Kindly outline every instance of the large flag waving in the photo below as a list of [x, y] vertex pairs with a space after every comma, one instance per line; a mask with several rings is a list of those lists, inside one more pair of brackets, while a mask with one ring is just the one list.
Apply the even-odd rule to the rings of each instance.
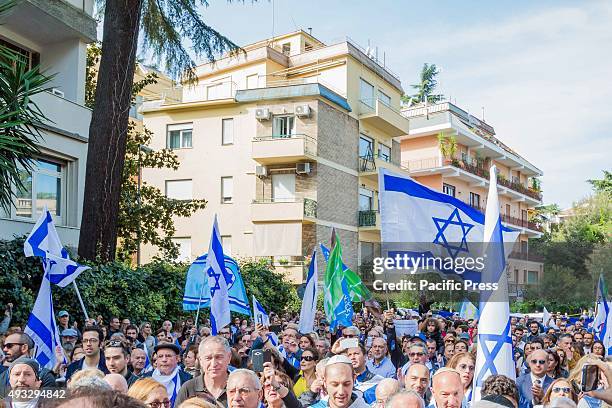
[[[372, 298], [372, 294], [366, 286], [358, 275], [347, 266], [342, 262], [342, 269], [347, 285], [350, 295], [352, 302], [364, 302]], [[321, 244], [320, 246], [326, 263], [329, 260], [330, 252], [328, 248]]]
[[312, 255], [305, 287], [300, 314], [298, 332], [304, 334], [313, 332], [314, 327], [314, 323], [316, 311], [318, 293], [317, 286], [318, 278], [317, 257], [316, 246]]
[[484, 282], [498, 285], [497, 290], [480, 292], [480, 319], [478, 325], [477, 355], [473, 389], [473, 401], [478, 401], [484, 380], [491, 375], [502, 374], [515, 381], [516, 375], [512, 349], [512, 342], [510, 330], [510, 318], [507, 277], [505, 272], [506, 266], [506, 254], [504, 248], [504, 236], [499, 209], [496, 168], [492, 165], [490, 173], [490, 182], [485, 216], [484, 233], [485, 248], [484, 246], [485, 267], [483, 271], [482, 281]]
[[[208, 278], [205, 272], [208, 254], [204, 254], [196, 259], [189, 268], [187, 275], [183, 300], [183, 310], [198, 310], [198, 303], [201, 308], [210, 308], [210, 301], [208, 285]], [[251, 311], [242, 277], [238, 263], [231, 257], [224, 255], [225, 269], [228, 277], [230, 310], [244, 315], [251, 316]]]
[[469, 300], [465, 299], [462, 303], [461, 308], [459, 314], [460, 318], [465, 320], [472, 319], [478, 319], [479, 313], [478, 309]]
[[213, 335], [217, 335], [222, 328], [230, 324], [231, 319], [229, 297], [228, 289], [231, 278], [225, 267], [223, 250], [216, 215], [215, 215], [207, 259], [207, 264], [205, 269], [208, 277], [209, 298], [211, 299], [210, 306], [211, 326]]
[[330, 323], [330, 328], [333, 332], [340, 325], [347, 327], [352, 325], [353, 310], [348, 285], [343, 268], [341, 244], [337, 237], [335, 243], [328, 260], [325, 275], [325, 286], [324, 307], [326, 315]]
[[597, 310], [593, 325], [595, 331], [599, 340], [603, 342], [605, 348], [608, 354], [610, 354], [612, 346], [612, 302], [607, 301], [607, 287], [604, 280], [603, 275], [600, 275], [598, 285], [597, 306]]
[[[383, 256], [390, 258], [406, 255], [414, 259], [421, 258], [427, 261], [443, 258], [469, 257], [474, 258], [481, 254], [485, 227], [485, 216], [480, 212], [461, 200], [429, 188], [408, 177], [393, 173], [385, 169], [381, 169], [379, 179], [381, 222], [381, 236], [383, 244]], [[481, 272], [473, 268], [460, 271], [456, 268], [432, 269], [428, 271], [443, 274], [460, 274], [463, 278], [477, 282], [481, 282]], [[501, 225], [502, 240], [508, 245], [505, 252], [510, 253], [519, 232]], [[411, 265], [400, 265], [404, 268], [411, 268]], [[421, 268], [414, 272], [424, 272]]]

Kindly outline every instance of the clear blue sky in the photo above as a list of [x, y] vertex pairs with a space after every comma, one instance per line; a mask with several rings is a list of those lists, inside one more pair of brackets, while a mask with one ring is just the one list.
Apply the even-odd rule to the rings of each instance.
[[612, 54], [609, 49], [612, 42], [612, 1], [517, 0], [507, 1], [350, 1], [288, 0], [231, 2], [211, 0], [209, 7], [201, 10], [205, 21], [241, 46], [270, 36], [312, 27], [314, 36], [327, 43], [348, 36], [365, 46], [370, 43], [386, 54], [387, 65], [401, 77], [404, 89], [409, 92], [424, 62], [435, 63], [442, 68], [440, 91], [480, 118], [484, 106], [486, 121], [495, 127], [498, 137], [544, 171], [543, 186], [545, 203], [558, 203], [564, 208], [591, 192], [585, 179], [602, 177], [602, 169], [612, 170], [612, 108]]

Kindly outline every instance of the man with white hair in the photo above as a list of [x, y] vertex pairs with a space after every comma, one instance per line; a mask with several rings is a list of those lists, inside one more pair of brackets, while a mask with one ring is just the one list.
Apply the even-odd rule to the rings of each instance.
[[193, 378], [178, 365], [180, 352], [180, 348], [173, 343], [160, 343], [153, 349], [157, 357], [156, 362], [156, 369], [143, 375], [143, 377], [150, 377], [164, 385], [169, 397], [174, 407], [176, 400], [181, 386]]
[[464, 390], [459, 372], [450, 368], [443, 368], [434, 373], [432, 380], [432, 390], [433, 400], [429, 407], [442, 408], [461, 408], [464, 396]]
[[106, 374], [104, 379], [110, 386], [113, 390], [123, 394], [126, 394], [128, 390], [128, 385], [127, 381], [123, 375], [116, 373], [112, 373], [110, 374]]
[[227, 377], [227, 404], [229, 407], [242, 408], [258, 408], [262, 394], [262, 388], [261, 383], [258, 377], [253, 371], [246, 369], [236, 369]]
[[413, 390], [403, 390], [389, 397], [387, 404], [384, 406], [387, 408], [425, 408], [425, 404], [423, 400], [418, 393]]
[[231, 357], [231, 348], [226, 338], [222, 336], [211, 336], [203, 339], [199, 345], [198, 356], [202, 374], [184, 383], [179, 392], [176, 401], [177, 406], [187, 399], [203, 395], [208, 395], [225, 406], [227, 406], [227, 399], [226, 388], [229, 374], [228, 369]]
[[399, 392], [400, 388], [400, 384], [397, 380], [390, 378], [385, 378], [379, 382], [375, 390], [376, 400], [374, 404], [372, 404], [374, 408], [384, 408], [387, 402], [391, 396]]

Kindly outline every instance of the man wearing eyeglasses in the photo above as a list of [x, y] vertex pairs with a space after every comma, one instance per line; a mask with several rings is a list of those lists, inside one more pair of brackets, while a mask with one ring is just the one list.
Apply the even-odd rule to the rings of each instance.
[[258, 408], [260, 404], [260, 400], [262, 395], [262, 388], [260, 380], [254, 372], [246, 369], [237, 369], [228, 376], [227, 383], [227, 406], [235, 408]]
[[385, 339], [381, 337], [376, 337], [372, 339], [372, 345], [371, 349], [372, 359], [367, 361], [367, 369], [373, 373], [385, 378], [396, 378], [396, 369], [387, 354], [387, 343]]
[[548, 353], [544, 350], [535, 350], [528, 356], [528, 362], [531, 372], [520, 376], [516, 381], [520, 393], [519, 408], [530, 408], [535, 405], [540, 404], [546, 390], [553, 380], [546, 375], [548, 367]]
[[128, 364], [130, 360], [130, 353], [126, 346], [120, 340], [113, 340], [108, 342], [104, 350], [105, 363], [110, 373], [122, 375], [126, 380], [128, 388], [132, 386], [139, 378], [130, 371], [128, 369]]
[[422, 364], [426, 366], [430, 371], [433, 375], [434, 370], [431, 362], [429, 361], [427, 349], [424, 343], [421, 342], [412, 344], [409, 349], [408, 354], [409, 361], [401, 368], [402, 377], [406, 377], [405, 376], [409, 368], [413, 364]]
[[161, 343], [154, 347], [154, 352], [157, 356], [156, 365], [156, 369], [147, 373], [142, 376], [144, 378], [150, 377], [164, 385], [172, 403], [171, 406], [174, 408], [181, 386], [191, 380], [192, 376], [188, 373], [182, 370], [178, 364], [179, 362], [180, 348], [174, 343], [166, 342], [168, 343]]
[[103, 354], [101, 351], [101, 343], [103, 339], [103, 334], [100, 328], [96, 326], [87, 326], [83, 328], [82, 338], [83, 348], [85, 355], [82, 359], [73, 362], [67, 367], [66, 376], [67, 383], [75, 373], [81, 370], [92, 368], [97, 368], [107, 375], [109, 372], [105, 363], [105, 359]]
[[376, 399], [375, 392], [377, 384], [385, 377], [377, 375], [370, 371], [368, 369], [366, 365], [366, 352], [363, 345], [359, 343], [358, 347], [348, 348], [345, 353], [352, 363], [355, 375], [355, 390], [363, 392], [363, 399], [369, 404], [373, 403]]
[[[29, 358], [30, 354], [34, 347], [34, 343], [30, 336], [24, 333], [13, 333], [4, 339], [3, 351], [5, 354], [5, 363], [11, 364], [21, 358]], [[37, 374], [42, 383], [42, 387], [56, 387], [55, 377], [49, 369], [42, 367]], [[0, 397], [5, 398], [9, 390], [9, 371], [7, 368], [0, 376]]]
[[295, 327], [288, 327], [282, 332], [282, 344], [277, 348], [281, 354], [290, 364], [299, 369], [300, 366], [301, 352], [298, 345], [298, 332]]

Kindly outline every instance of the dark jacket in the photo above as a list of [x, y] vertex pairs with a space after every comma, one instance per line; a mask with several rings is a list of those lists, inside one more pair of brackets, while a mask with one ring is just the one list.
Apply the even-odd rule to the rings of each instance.
[[140, 377], [136, 376], [133, 372], [128, 370], [126, 376], [123, 377], [126, 379], [128, 386], [128, 388], [132, 386], [136, 381], [140, 379]]
[[[84, 357], [79, 360], [72, 362], [67, 368], [66, 375], [65, 375], [67, 383], [72, 376], [77, 372], [83, 369], [83, 365], [85, 357]], [[108, 374], [109, 372], [107, 368], [105, 363], [105, 359], [104, 355], [102, 351], [100, 351], [100, 357], [99, 362], [97, 368], [103, 372], [104, 374]]]
[[[517, 386], [519, 391], [519, 408], [530, 408], [537, 404], [533, 400], [533, 395], [531, 390], [532, 384], [531, 374], [527, 373], [518, 377], [516, 381]], [[543, 393], [546, 393], [547, 389], [553, 381], [550, 377], [546, 376], [545, 375], [544, 380], [542, 385]]]
[[[215, 399], [208, 391], [205, 385], [203, 375], [201, 375], [182, 383], [181, 387], [176, 398], [175, 405], [178, 406], [183, 402], [189, 398], [196, 397], [214, 401]], [[215, 400], [226, 408], [227, 406], [227, 396], [225, 391]]]

